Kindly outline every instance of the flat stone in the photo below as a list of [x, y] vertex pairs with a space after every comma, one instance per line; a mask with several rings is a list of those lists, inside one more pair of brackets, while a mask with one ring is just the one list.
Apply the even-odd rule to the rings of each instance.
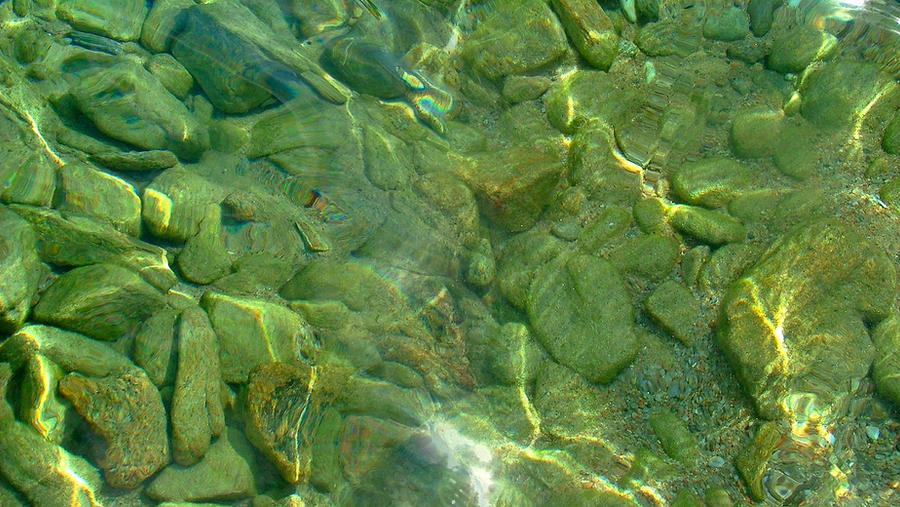
[[694, 206], [680, 205], [670, 207], [669, 220], [672, 226], [679, 231], [710, 245], [717, 245], [734, 242], [742, 242], [746, 236], [746, 229], [740, 221], [726, 214]]
[[[583, 189], [592, 200], [609, 204], [630, 205], [642, 196], [642, 178], [641, 173], [625, 169], [620, 161], [623, 157], [618, 148], [613, 128], [603, 120], [585, 120], [571, 140], [567, 160], [569, 181]], [[576, 115], [572, 119], [577, 125], [580, 121]]]
[[538, 98], [551, 86], [552, 82], [548, 77], [542, 76], [520, 76], [512, 75], [506, 77], [503, 82], [502, 95], [511, 103], [518, 103]]
[[155, 500], [175, 502], [231, 501], [253, 497], [256, 493], [255, 481], [253, 472], [255, 460], [252, 448], [240, 431], [232, 427], [227, 427], [220, 437], [213, 443], [201, 461], [189, 467], [173, 464], [165, 468], [146, 488], [146, 495]]
[[618, 35], [614, 28], [612, 23], [600, 5], [591, 0], [552, 0], [551, 5], [558, 16], [569, 38], [582, 56], [589, 64], [602, 70], [608, 70], [618, 51]]
[[39, 302], [34, 308], [34, 320], [55, 325], [99, 339], [113, 341], [134, 332], [140, 323], [165, 305], [165, 301], [161, 292], [146, 282], [135, 272], [115, 264], [94, 264], [73, 269], [60, 276], [41, 296]]
[[674, 173], [670, 179], [674, 193], [681, 201], [691, 204], [714, 208], [718, 208], [725, 205], [731, 200], [750, 188], [751, 172], [739, 162], [729, 158], [719, 157], [712, 157], [685, 164]]
[[608, 73], [592, 70], [575, 70], [556, 81], [542, 97], [548, 119], [551, 124], [566, 134], [573, 134], [583, 125], [594, 119], [611, 126], [616, 125], [637, 102], [636, 96], [631, 92], [619, 88]]
[[148, 49], [155, 52], [163, 52], [168, 50], [173, 35], [177, 28], [180, 11], [197, 4], [192, 0], [155, 0], [152, 4], [141, 29], [140, 40], [141, 44]]
[[592, 382], [606, 383], [613, 379], [619, 371], [630, 363], [641, 346], [633, 328], [633, 316], [630, 296], [621, 277], [613, 266], [606, 261], [585, 255], [556, 257], [537, 271], [528, 293], [527, 312], [538, 339], [557, 362], [571, 368]]
[[864, 322], [877, 322], [887, 316], [896, 286], [897, 275], [890, 259], [855, 230], [835, 220], [820, 220], [786, 235], [772, 246], [762, 259], [730, 287], [722, 301], [717, 338], [719, 345], [761, 417], [771, 419], [791, 416], [803, 419], [807, 417], [806, 410], [815, 410], [825, 422], [832, 416], [828, 407], [838, 406], [853, 382], [867, 375], [875, 353]]
[[158, 171], [175, 166], [178, 162], [177, 158], [172, 152], [165, 150], [148, 150], [146, 151], [116, 152], [100, 152], [91, 155], [90, 160], [105, 167], [116, 171], [127, 172]]
[[608, 259], [620, 272], [650, 280], [660, 280], [668, 276], [674, 267], [681, 253], [681, 246], [675, 238], [659, 234], [643, 234], [626, 239], [623, 244], [619, 246], [609, 253]]
[[222, 381], [217, 338], [206, 313], [198, 307], [189, 307], [182, 312], [177, 323], [177, 370], [170, 410], [172, 451], [175, 462], [181, 465], [190, 465], [199, 461], [208, 450], [211, 439], [220, 435], [225, 427], [222, 399]]
[[652, 413], [648, 419], [648, 423], [655, 433], [667, 455], [689, 468], [695, 467], [700, 456], [696, 437], [691, 433], [683, 419], [669, 410], [662, 409]]
[[251, 370], [262, 364], [277, 361], [295, 361], [306, 355], [315, 355], [314, 337], [312, 331], [300, 315], [282, 306], [259, 299], [234, 297], [208, 291], [201, 297], [201, 305], [206, 311], [218, 338], [223, 379], [227, 382], [246, 382]]
[[681, 57], [686, 57], [699, 50], [702, 42], [701, 34], [690, 25], [684, 26], [674, 21], [662, 21], [655, 23], [649, 23], [641, 27], [634, 39], [634, 43], [645, 53], [649, 56], [668, 56], [673, 55]]
[[48, 359], [68, 372], [76, 372], [95, 377], [103, 377], [113, 372], [133, 369], [134, 365], [127, 357], [119, 353], [104, 343], [87, 337], [83, 335], [49, 326], [29, 324], [0, 344], [0, 360], [9, 362], [15, 369], [22, 368], [31, 357], [39, 355]]
[[143, 22], [148, 13], [147, 3], [143, 0], [58, 0], [56, 13], [59, 17], [69, 22], [78, 29], [123, 41], [130, 41], [139, 39]]
[[43, 148], [29, 131], [30, 127], [24, 122], [18, 120], [18, 115], [5, 107], [0, 107], [0, 144], [7, 147], [8, 152], [0, 161], [0, 202], [26, 204], [38, 206], [50, 206], [55, 190], [58, 164], [48, 158]]
[[500, 262], [497, 278], [500, 291], [507, 300], [518, 308], [524, 310], [527, 305], [527, 298], [528, 290], [537, 270], [547, 262], [557, 257], [565, 249], [565, 243], [544, 231], [533, 230], [512, 237], [502, 245], [498, 258]]
[[142, 370], [133, 367], [101, 378], [87, 377], [74, 372], [60, 380], [59, 390], [75, 407], [79, 414], [87, 420], [93, 431], [105, 441], [106, 445], [102, 456], [97, 458], [98, 465], [103, 469], [106, 482], [113, 487], [133, 488], [165, 466], [170, 461], [169, 446], [166, 429], [166, 415], [159, 392]]
[[136, 237], [140, 235], [141, 217], [141, 203], [131, 184], [115, 176], [79, 163], [70, 163], [59, 169], [60, 189], [63, 197], [56, 207], [61, 211], [89, 216], [98, 221], [109, 223], [116, 230]]
[[412, 427], [418, 427], [424, 424], [434, 415], [435, 407], [427, 391], [400, 387], [388, 382], [357, 376], [352, 376], [347, 379], [347, 383], [336, 406], [344, 413], [364, 414], [392, 421]]
[[690, 290], [683, 285], [672, 280], [667, 280], [658, 286], [645, 301], [645, 308], [650, 317], [685, 345], [690, 346], [695, 342], [701, 330], [697, 317], [700, 313], [700, 303]]
[[41, 265], [37, 249], [37, 238], [30, 224], [7, 207], [0, 205], [0, 228], [3, 232], [0, 236], [0, 334], [10, 334], [23, 325], [28, 315], [39, 284], [46, 268]]

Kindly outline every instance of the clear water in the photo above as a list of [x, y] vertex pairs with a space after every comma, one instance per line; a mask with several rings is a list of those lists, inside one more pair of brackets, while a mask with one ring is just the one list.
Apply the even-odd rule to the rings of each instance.
[[895, 0], [748, 2], [672, 0], [282, 0], [154, 1], [24, 0], [0, 2], [0, 101], [4, 155], [0, 165], [0, 325], [0, 505], [141, 505], [203, 503], [238, 505], [891, 505], [900, 503], [898, 253], [900, 249], [900, 5]]

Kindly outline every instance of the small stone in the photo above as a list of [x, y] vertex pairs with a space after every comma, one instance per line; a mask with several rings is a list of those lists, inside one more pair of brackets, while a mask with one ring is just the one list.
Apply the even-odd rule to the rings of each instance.
[[643, 233], [650, 234], [656, 233], [663, 234], [671, 234], [671, 226], [667, 223], [666, 214], [668, 206], [663, 200], [655, 197], [640, 200], [633, 205], [632, 212], [636, 223]]
[[520, 76], [512, 75], [505, 78], [503, 83], [502, 94], [509, 102], [514, 104], [538, 98], [551, 86], [552, 82], [548, 77], [542, 76]]
[[669, 219], [674, 228], [701, 241], [710, 245], [718, 245], [726, 243], [743, 241], [746, 236], [746, 229], [740, 221], [728, 215], [698, 207], [683, 205], [676, 205], [671, 208]]
[[697, 317], [700, 312], [700, 303], [690, 290], [679, 283], [672, 280], [668, 280], [657, 287], [645, 302], [645, 308], [653, 319], [685, 345], [691, 346], [696, 340], [698, 334]]
[[757, 0], [747, 5], [747, 9], [750, 23], [750, 27], [753, 33], [757, 37], [761, 37], [767, 33], [771, 28], [774, 17], [774, 11], [783, 4], [783, 0]]
[[691, 434], [682, 418], [667, 410], [660, 410], [650, 415], [648, 422], [656, 435], [659, 439], [662, 446], [667, 455], [689, 468], [693, 468], [699, 458], [699, 453], [696, 438]]
[[733, 119], [730, 135], [730, 143], [733, 151], [739, 158], [759, 158], [771, 155], [778, 143], [783, 138], [781, 134], [783, 119], [783, 114], [775, 111], [755, 111], [738, 115]]
[[178, 162], [177, 158], [172, 152], [164, 150], [148, 150], [146, 151], [114, 152], [102, 152], [93, 154], [89, 157], [91, 161], [115, 171], [129, 172], [156, 171], [166, 169], [175, 166]]
[[564, 242], [546, 232], [535, 229], [515, 236], [503, 243], [498, 256], [500, 263], [497, 276], [500, 293], [517, 308], [524, 309], [527, 303], [527, 293], [536, 272], [543, 264], [557, 257], [564, 247]]
[[702, 41], [700, 33], [690, 25], [686, 26], [674, 21], [662, 21], [655, 23], [648, 23], [642, 26], [635, 37], [634, 42], [647, 56], [666, 56], [675, 55], [683, 58], [689, 56], [700, 48]]
[[812, 62], [826, 58], [837, 45], [837, 40], [835, 36], [815, 26], [805, 24], [793, 29], [785, 31], [775, 38], [767, 62], [769, 68], [782, 73], [798, 73], [802, 71]]
[[184, 66], [168, 53], [156, 53], [145, 64], [148, 71], [156, 77], [165, 88], [175, 96], [183, 100], [187, 97], [194, 84], [193, 78]]
[[603, 247], [622, 238], [626, 229], [631, 225], [631, 216], [625, 208], [617, 206], [607, 206], [587, 223], [579, 235], [577, 244], [580, 251], [590, 254], [595, 254]]
[[708, 15], [703, 26], [703, 36], [708, 39], [726, 41], [740, 40], [748, 36], [750, 32], [749, 21], [745, 12], [740, 7], [729, 7], [719, 12], [713, 12]]
[[616, 125], [627, 109], [638, 102], [636, 94], [619, 88], [608, 73], [592, 70], [575, 70], [554, 83], [542, 98], [550, 123], [565, 134], [573, 134], [583, 125], [592, 120], [598, 120], [605, 125]]
[[671, 178], [672, 188], [676, 196], [684, 202], [711, 208], [717, 208], [726, 205], [729, 201], [748, 189], [750, 185], [751, 175], [750, 171], [740, 163], [730, 158], [712, 157], [695, 162], [686, 164], [677, 170]]
[[180, 311], [173, 308], [164, 308], [143, 322], [135, 336], [133, 352], [134, 362], [143, 369], [154, 384], [158, 387], [173, 384], [175, 379], [176, 365], [176, 356], [173, 352], [175, 339], [175, 327]]
[[720, 468], [725, 465], [726, 462], [725, 459], [720, 456], [714, 456], [710, 458], [708, 463], [710, 467], [716, 468]]
[[681, 252], [680, 244], [674, 237], [657, 234], [645, 234], [636, 236], [627, 239], [618, 247], [609, 253], [608, 259], [619, 271], [645, 279], [652, 280], [660, 280], [668, 276], [675, 265]]
[[880, 428], [876, 426], [870, 425], [866, 425], [865, 432], [868, 438], [873, 441], [877, 441], [880, 436]]
[[141, 369], [132, 368], [100, 378], [87, 377], [77, 373], [70, 374], [59, 381], [59, 390], [75, 407], [79, 414], [87, 420], [94, 432], [104, 439], [106, 445], [97, 462], [104, 471], [104, 478], [112, 487], [133, 488], [167, 464], [170, 458], [166, 426], [166, 414], [158, 391]]
[[176, 166], [165, 171], [155, 178], [144, 190], [142, 196], [142, 218], [150, 233], [161, 238], [184, 242], [196, 234], [207, 212], [207, 205], [219, 205], [229, 192], [201, 176], [193, 173], [180, 166]]

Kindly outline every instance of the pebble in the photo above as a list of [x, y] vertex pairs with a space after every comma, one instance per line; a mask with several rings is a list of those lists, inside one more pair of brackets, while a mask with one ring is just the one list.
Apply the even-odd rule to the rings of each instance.
[[872, 441], [876, 441], [880, 435], [880, 428], [876, 426], [871, 425], [867, 425], [865, 429], [866, 434]]
[[714, 468], [719, 468], [725, 465], [725, 459], [720, 456], [713, 456], [709, 461], [709, 465]]

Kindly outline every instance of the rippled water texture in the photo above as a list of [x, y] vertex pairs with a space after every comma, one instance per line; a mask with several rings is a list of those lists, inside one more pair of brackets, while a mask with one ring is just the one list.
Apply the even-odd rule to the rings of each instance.
[[900, 241], [900, 2], [883, 0], [0, 0], [0, 421], [0, 505], [505, 506], [900, 505], [900, 318], [897, 275]]

